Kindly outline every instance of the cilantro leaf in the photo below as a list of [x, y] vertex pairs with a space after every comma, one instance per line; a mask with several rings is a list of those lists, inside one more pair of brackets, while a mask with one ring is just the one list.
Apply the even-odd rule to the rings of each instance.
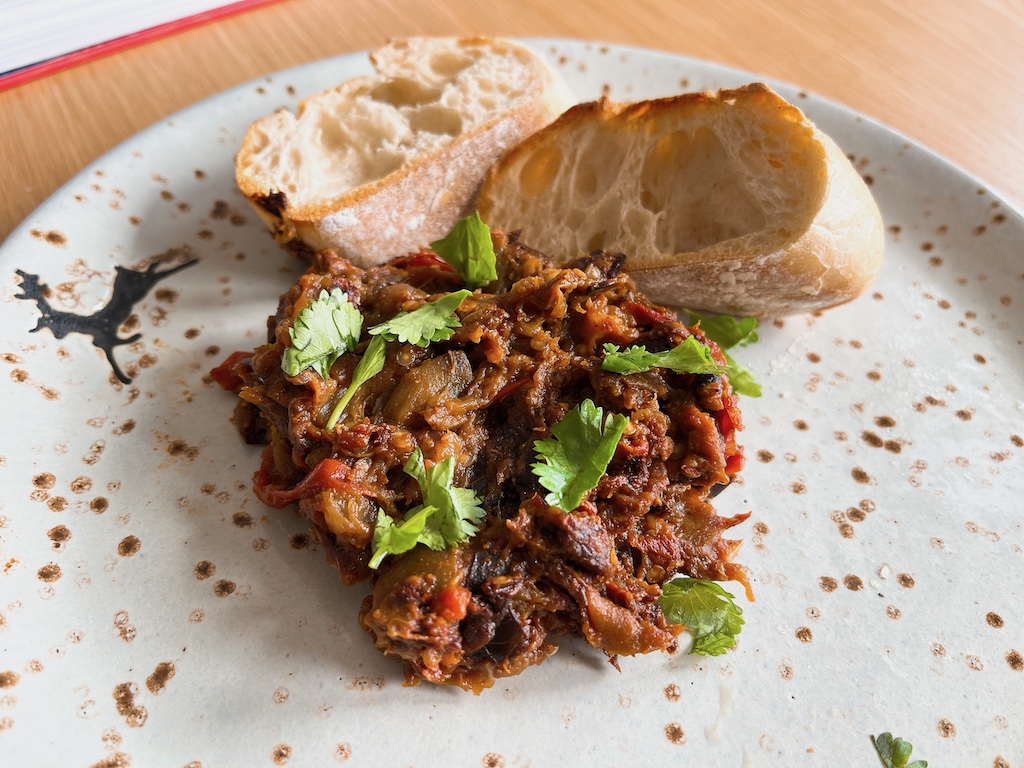
[[729, 349], [735, 346], [746, 346], [759, 340], [756, 330], [759, 324], [756, 317], [740, 317], [724, 315], [709, 315], [689, 310], [684, 310], [690, 317], [692, 323], [698, 323], [706, 336], [724, 349]]
[[368, 329], [371, 335], [382, 336], [390, 341], [406, 342], [425, 348], [432, 342], [442, 341], [450, 337], [461, 324], [460, 320], [454, 313], [465, 298], [471, 295], [471, 291], [463, 289], [426, 303], [411, 312], [399, 312], [392, 319]]
[[292, 345], [285, 350], [282, 359], [282, 368], [287, 375], [294, 376], [310, 366], [323, 378], [327, 378], [332, 364], [344, 353], [355, 348], [358, 343], [363, 317], [341, 289], [335, 288], [328, 294], [326, 290], [321, 290], [319, 297], [301, 310], [289, 332]]
[[725, 315], [708, 315], [690, 310], [685, 310], [690, 317], [691, 322], [699, 323], [701, 329], [707, 337], [720, 346], [727, 360], [726, 373], [734, 391], [739, 394], [754, 397], [760, 397], [762, 393], [759, 385], [748, 370], [734, 359], [727, 350], [735, 346], [746, 346], [759, 340], [756, 330], [759, 324], [755, 317], [737, 317]]
[[419, 543], [425, 543], [433, 549], [440, 549], [444, 546], [435, 546], [438, 542], [438, 537], [424, 535], [428, 521], [438, 512], [435, 507], [421, 505], [413, 510], [398, 524], [382, 510], [378, 508], [372, 543], [374, 552], [369, 563], [369, 568], [376, 569], [387, 554], [401, 554], [412, 549]]
[[735, 646], [735, 637], [741, 630], [744, 621], [741, 616], [743, 610], [733, 602], [733, 596], [715, 582], [685, 577], [679, 577], [663, 585], [663, 593], [658, 602], [668, 622], [685, 625], [693, 637], [690, 653], [709, 656], [721, 655]]
[[326, 429], [333, 429], [358, 387], [377, 374], [384, 368], [386, 343], [383, 337], [378, 336], [372, 339], [352, 374], [352, 378], [348, 387], [334, 408], [326, 424]]
[[609, 414], [606, 418], [602, 409], [587, 399], [571, 411], [558, 423], [551, 428], [552, 437], [534, 442], [534, 449], [540, 461], [531, 465], [541, 485], [551, 492], [545, 496], [546, 503], [568, 512], [577, 508], [586, 494], [596, 486], [607, 469], [620, 438], [629, 422], [629, 418], [621, 414]]
[[484, 286], [497, 279], [496, 258], [489, 228], [480, 218], [477, 211], [473, 214], [458, 221], [449, 234], [442, 239], [431, 243], [430, 247], [446, 262], [457, 270], [467, 287], [471, 289]]
[[425, 505], [434, 506], [438, 509], [437, 529], [448, 545], [463, 543], [478, 530], [478, 525], [484, 514], [480, 498], [470, 489], [454, 487], [454, 461], [451, 456], [426, 469], [421, 452], [417, 447], [404, 467], [405, 472], [414, 478], [419, 485]]
[[912, 763], [907, 764], [913, 747], [910, 743], [899, 737], [893, 737], [891, 733], [885, 732], [876, 737], [871, 735], [871, 740], [882, 763], [887, 768], [927, 768], [927, 762], [923, 760], [917, 760]]
[[478, 531], [484, 512], [479, 497], [470, 489], [453, 487], [454, 464], [452, 456], [426, 469], [421, 452], [417, 447], [403, 468], [419, 484], [424, 503], [409, 510], [399, 524], [379, 509], [373, 539], [373, 553], [368, 567], [377, 568], [387, 554], [402, 554], [421, 543], [433, 550], [439, 550], [465, 542]]
[[694, 336], [690, 336], [671, 350], [660, 352], [648, 352], [644, 346], [632, 346], [620, 351], [615, 345], [608, 343], [604, 344], [605, 357], [602, 362], [602, 369], [613, 373], [626, 374], [642, 372], [655, 368], [667, 368], [679, 373], [707, 374], [705, 373], [720, 374], [725, 372], [725, 368], [716, 364], [712, 358], [709, 348], [704, 345]]
[[733, 391], [739, 394], [754, 397], [760, 397], [762, 393], [760, 386], [754, 379], [750, 371], [739, 363], [727, 352], [723, 350], [723, 353], [727, 361], [726, 374], [730, 381]]

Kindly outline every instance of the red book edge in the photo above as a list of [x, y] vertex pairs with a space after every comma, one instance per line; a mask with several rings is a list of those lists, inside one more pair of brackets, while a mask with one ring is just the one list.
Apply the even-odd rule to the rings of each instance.
[[205, 24], [248, 10], [283, 1], [279, 0], [240, 0], [236, 2], [149, 28], [14, 70], [0, 76], [0, 91], [4, 91], [64, 69], [72, 67], [163, 37]]

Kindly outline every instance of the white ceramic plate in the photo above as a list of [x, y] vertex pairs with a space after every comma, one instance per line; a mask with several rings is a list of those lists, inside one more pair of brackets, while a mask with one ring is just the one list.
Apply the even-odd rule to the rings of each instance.
[[[1024, 457], [1024, 282], [1022, 217], [977, 182], [903, 137], [815, 96], [776, 86], [836, 139], [871, 183], [888, 225], [887, 261], [879, 282], [849, 306], [763, 326], [761, 343], [741, 351], [766, 394], [743, 402], [748, 465], [741, 482], [715, 501], [723, 515], [752, 509], [741, 554], [756, 591], [737, 650], [718, 658], [660, 654], [621, 660], [621, 673], [580, 642], [476, 698], [458, 689], [402, 686], [399, 665], [378, 654], [355, 620], [366, 587], [342, 587], [296, 515], [263, 507], [249, 492], [259, 450], [243, 445], [229, 422], [234, 399], [209, 381], [208, 371], [234, 349], [252, 349], [298, 267], [274, 245], [233, 187], [233, 155], [249, 122], [306, 94], [368, 70], [364, 55], [306, 65], [216, 96], [148, 129], [87, 168], [28, 219], [0, 249], [0, 392], [4, 426], [0, 462], [0, 747], [4, 765], [203, 766], [245, 765], [626, 766], [661, 764], [771, 766], [874, 765], [870, 735], [888, 731], [905, 738], [934, 766], [1021, 766], [1024, 761], [1024, 536], [1021, 521]], [[626, 100], [746, 83], [751, 75], [671, 55], [578, 42], [535, 41], [584, 101], [602, 93]], [[33, 330], [42, 315], [18, 269], [49, 285], [50, 326], [90, 330], [99, 341], [141, 335], [111, 353], [132, 383], [121, 384], [91, 335]], [[195, 257], [198, 262], [148, 286], [136, 273], [161, 258], [160, 272]], [[117, 267], [135, 270], [136, 294], [111, 302]], [[87, 328], [61, 312], [93, 317]]]

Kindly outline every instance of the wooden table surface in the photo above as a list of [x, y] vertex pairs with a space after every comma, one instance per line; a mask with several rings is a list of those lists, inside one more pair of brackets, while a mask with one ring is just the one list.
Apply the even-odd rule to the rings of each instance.
[[744, 0], [286, 0], [109, 56], [0, 93], [0, 191], [0, 241], [45, 199], [86, 164], [146, 126], [202, 98], [279, 69], [333, 55], [371, 48], [394, 36], [473, 34], [583, 38], [660, 49], [712, 60], [799, 85], [876, 118], [949, 158], [1020, 209], [1024, 204], [1024, 0], [935, 0], [909, 3], [898, 0], [777, 0], [771, 3]]

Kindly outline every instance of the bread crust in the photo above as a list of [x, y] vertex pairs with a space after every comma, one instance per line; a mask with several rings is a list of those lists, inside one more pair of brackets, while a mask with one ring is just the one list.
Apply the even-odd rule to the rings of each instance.
[[[421, 152], [396, 170], [338, 195], [324, 194], [320, 199], [305, 203], [289, 200], [288, 195], [268, 185], [267, 179], [249, 171], [272, 116], [250, 126], [236, 157], [236, 183], [279, 243], [298, 253], [329, 248], [343, 254], [363, 268], [424, 246], [446, 234], [457, 219], [472, 212], [483, 176], [504, 151], [556, 118], [568, 102], [568, 91], [540, 59], [521, 45], [485, 37], [430, 39], [429, 46], [452, 50], [484, 48], [492, 56], [512, 56], [532, 69], [528, 95], [518, 106], [495, 112], [493, 116], [456, 135], [449, 143]], [[388, 78], [378, 75], [357, 78], [302, 101], [296, 113], [297, 119], [318, 99], [356, 91]], [[396, 41], [370, 55], [371, 61], [396, 56], [396, 46], [416, 45], [416, 39]]]
[[[741, 315], [774, 316], [819, 310], [852, 300], [877, 276], [883, 259], [884, 235], [880, 212], [865, 184], [841, 150], [797, 109], [761, 83], [741, 88], [626, 104], [602, 100], [577, 106], [505, 154], [490, 170], [481, 191], [478, 205], [482, 218], [494, 227], [520, 229], [523, 242], [568, 261], [594, 246], [627, 254], [626, 269], [654, 301], [706, 311]], [[591, 202], [581, 191], [594, 162], [619, 165]], [[673, 184], [664, 207], [650, 204], [651, 191], [646, 162]], [[563, 163], [553, 174], [543, 169], [545, 154]], [[708, 192], [703, 199], [689, 188]]]

